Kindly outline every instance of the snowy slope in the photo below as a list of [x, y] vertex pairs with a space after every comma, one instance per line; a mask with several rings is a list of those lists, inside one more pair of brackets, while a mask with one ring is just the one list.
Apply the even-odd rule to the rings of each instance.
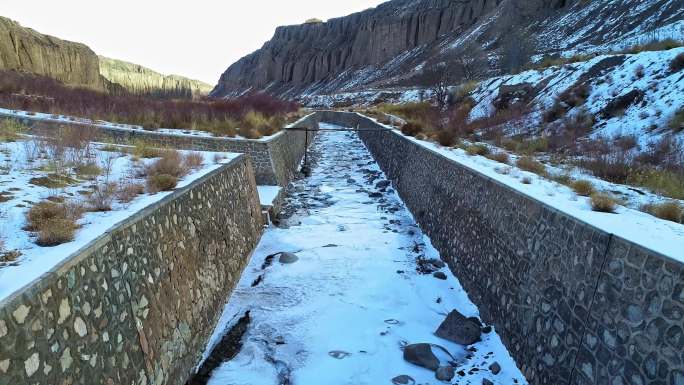
[[[684, 107], [684, 71], [672, 72], [669, 67], [673, 58], [684, 52], [683, 48], [626, 55], [603, 55], [584, 62], [549, 68], [541, 71], [535, 70], [526, 71], [519, 74], [492, 78], [481, 82], [479, 87], [470, 94], [476, 103], [470, 115], [471, 120], [491, 116], [496, 112], [492, 103], [499, 94], [502, 86], [528, 84], [539, 91], [530, 103], [532, 119], [527, 128], [531, 132], [543, 131], [546, 125], [542, 119], [542, 113], [552, 106], [557, 97], [580, 82], [589, 86], [589, 95], [582, 106], [574, 107], [584, 109], [596, 118], [594, 126], [593, 136], [615, 137], [632, 134], [638, 136], [641, 145], [645, 145], [672, 131], [667, 127], [675, 112]], [[643, 93], [643, 100], [628, 107], [621, 116], [606, 118], [601, 115], [610, 102], [636, 90]], [[607, 62], [619, 63], [605, 68]]]

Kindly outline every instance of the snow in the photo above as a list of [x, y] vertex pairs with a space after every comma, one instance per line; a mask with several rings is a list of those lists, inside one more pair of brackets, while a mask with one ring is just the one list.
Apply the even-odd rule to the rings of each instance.
[[[425, 148], [433, 151], [499, 182], [534, 199], [604, 231], [635, 243], [678, 261], [684, 262], [684, 225], [659, 219], [646, 213], [619, 205], [615, 214], [595, 212], [591, 209], [589, 198], [577, 196], [571, 189], [567, 187], [529, 172], [523, 171], [513, 166], [507, 166], [481, 156], [469, 156], [464, 150], [444, 147], [435, 143], [419, 140], [405, 135], [393, 130], [393, 134], [400, 135]], [[532, 184], [525, 184], [521, 182], [524, 177], [532, 178]]]
[[[625, 55], [625, 61], [608, 72], [594, 75], [589, 82], [590, 92], [585, 104], [572, 110], [571, 114], [581, 108], [597, 118], [592, 136], [610, 138], [633, 135], [638, 139], [639, 145], [643, 148], [661, 138], [663, 134], [670, 133], [669, 122], [678, 109], [684, 108], [684, 74], [670, 71], [669, 66], [674, 57], [684, 52], [683, 47], [664, 51], [643, 52], [636, 54]], [[539, 129], [549, 128], [548, 124], [542, 121], [542, 112], [554, 103], [555, 98], [577, 83], [579, 78], [586, 74], [598, 63], [614, 55], [602, 55], [586, 61], [559, 67], [552, 67], [541, 71], [533, 70], [523, 72], [519, 74], [497, 77], [481, 82], [478, 88], [471, 95], [477, 103], [472, 110], [469, 117], [471, 121], [490, 116], [495, 113], [492, 103], [498, 95], [500, 86], [528, 83], [540, 90], [531, 103], [533, 110], [531, 114], [533, 119], [526, 131], [534, 133]], [[608, 104], [616, 98], [637, 89], [645, 93], [642, 102], [630, 106], [622, 115], [608, 118], [601, 114]], [[636, 75], [640, 69], [643, 73], [642, 78]], [[684, 136], [679, 132], [680, 139]]]
[[[4, 250], [18, 250], [22, 254], [16, 264], [0, 265], [0, 301], [38, 278], [98, 237], [130, 216], [167, 196], [173, 192], [162, 192], [152, 195], [141, 195], [126, 204], [115, 201], [112, 212], [85, 213], [79, 223], [82, 227], [78, 229], [74, 240], [54, 247], [40, 247], [34, 243], [34, 239], [29, 232], [22, 230], [26, 221], [25, 216], [30, 206], [51, 196], [59, 195], [71, 200], [79, 200], [80, 192], [92, 185], [94, 181], [82, 180], [73, 185], [58, 190], [30, 184], [29, 180], [34, 177], [47, 175], [49, 173], [36, 169], [45, 162], [39, 159], [29, 162], [27, 155], [27, 141], [0, 144], [0, 191], [11, 192], [12, 197], [9, 201], [0, 203], [0, 237], [4, 242]], [[101, 151], [103, 144], [96, 144], [92, 156], [95, 163], [103, 164], [109, 156], [114, 156], [109, 181], [128, 181], [145, 183], [133, 175], [131, 155]], [[221, 166], [221, 165], [240, 155], [231, 153], [202, 152], [204, 164], [201, 168], [192, 172], [179, 181], [177, 188], [184, 187]], [[216, 155], [224, 158], [217, 163], [213, 162]], [[143, 164], [153, 160], [142, 160]]]
[[[289, 375], [293, 384], [389, 384], [393, 377], [404, 374], [412, 376], [419, 384], [436, 383], [434, 373], [403, 361], [401, 347], [406, 344], [425, 342], [441, 345], [453, 355], [461, 358], [467, 353], [464, 347], [436, 337], [433, 333], [451, 310], [457, 309], [467, 316], [478, 316], [478, 311], [454, 276], [445, 267], [446, 281], [416, 273], [415, 257], [439, 258], [439, 254], [422, 233], [396, 193], [389, 191], [380, 198], [369, 197], [377, 180], [369, 180], [364, 168], [385, 178], [355, 133], [327, 132], [318, 135], [312, 149], [316, 165], [310, 178], [294, 182], [285, 208], [286, 216], [279, 228], [268, 228], [225, 308], [218, 326], [208, 345], [206, 356], [232, 324], [248, 310], [252, 320], [238, 355], [215, 370], [208, 385], [237, 384], [254, 385], [284, 383], [278, 381], [278, 375]], [[477, 353], [461, 367], [467, 371], [460, 383], [482, 384], [482, 378], [491, 378], [496, 384], [527, 383], [497, 334], [493, 332], [483, 335], [483, 341], [476, 343]], [[261, 269], [265, 257], [281, 251], [295, 252], [299, 259], [295, 264], [279, 264], [277, 255], [271, 266]], [[486, 368], [496, 360], [503, 368], [499, 376], [493, 376]], [[350, 354], [340, 360], [329, 354], [336, 351]], [[483, 369], [472, 374], [466, 373], [473, 366]], [[257, 287], [251, 285], [260, 275], [263, 279]], [[492, 359], [483, 358], [488, 352], [493, 352]]]
[[257, 188], [261, 206], [271, 206], [282, 190], [280, 186], [271, 186], [261, 185], [256, 187]]

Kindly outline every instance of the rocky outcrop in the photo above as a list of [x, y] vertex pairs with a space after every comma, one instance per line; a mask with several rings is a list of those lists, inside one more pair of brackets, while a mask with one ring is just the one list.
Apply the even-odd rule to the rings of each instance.
[[99, 89], [104, 89], [104, 83], [99, 73], [98, 57], [90, 48], [83, 44], [63, 40], [50, 36], [41, 34], [31, 29], [23, 27], [18, 23], [0, 16], [0, 70], [10, 70], [23, 71], [54, 78], [67, 84]]
[[190, 98], [208, 95], [212, 88], [209, 84], [176, 75], [164, 75], [145, 67], [136, 64], [100, 56], [99, 59], [101, 75], [110, 82], [114, 84], [113, 90], [116, 90], [118, 85], [126, 91], [137, 94], [148, 95], [159, 97], [182, 98]]
[[419, 47], [437, 42], [442, 35], [455, 31], [464, 31], [480, 17], [492, 11], [501, 0], [466, 0], [462, 1], [440, 0], [395, 0], [365, 11], [340, 18], [332, 19], [324, 23], [279, 27], [276, 31], [274, 37], [259, 50], [235, 63], [224, 73], [212, 95], [221, 96], [243, 92], [251, 88], [264, 89], [281, 94], [296, 94], [315, 84], [330, 80], [350, 70], [374, 66], [394, 59], [399, 55]]
[[[358, 90], [370, 87], [412, 86], [427, 82], [420, 74], [442, 62], [451, 63], [463, 59], [477, 59], [473, 65], [480, 76], [491, 76], [522, 67], [534, 54], [554, 54], [603, 44], [608, 41], [619, 42], [626, 37], [644, 33], [684, 18], [684, 11], [677, 0], [611, 0], [590, 2], [579, 0], [393, 0], [372, 9], [322, 23], [308, 23], [277, 28], [274, 37], [257, 51], [241, 59], [227, 69], [212, 92], [213, 96], [232, 96], [252, 90], [265, 91], [278, 95], [296, 97]], [[461, 68], [460, 78], [466, 76]]]

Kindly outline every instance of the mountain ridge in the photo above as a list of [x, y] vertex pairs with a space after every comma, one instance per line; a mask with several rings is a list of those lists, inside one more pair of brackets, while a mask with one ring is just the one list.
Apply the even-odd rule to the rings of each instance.
[[279, 96], [298, 97], [355, 90], [371, 87], [414, 86], [427, 81], [421, 78], [427, 70], [440, 63], [450, 63], [461, 58], [476, 60], [480, 78], [497, 75], [521, 68], [525, 64], [544, 55], [557, 55], [572, 51], [586, 51], [613, 42], [658, 31], [668, 26], [675, 26], [673, 30], [679, 34], [684, 28], [684, 11], [675, 0], [609, 0], [597, 2], [582, 0], [417, 0], [393, 0], [367, 10], [321, 23], [278, 27], [273, 37], [260, 49], [240, 59], [225, 71], [211, 94], [217, 97], [234, 96], [249, 91], [266, 91]]
[[165, 75], [141, 65], [125, 61], [102, 56], [98, 56], [100, 65], [100, 74], [110, 82], [123, 88], [127, 91], [136, 94], [140, 94], [161, 97], [194, 98], [207, 95], [212, 88], [209, 84], [196, 80], [173, 74], [169, 75]]

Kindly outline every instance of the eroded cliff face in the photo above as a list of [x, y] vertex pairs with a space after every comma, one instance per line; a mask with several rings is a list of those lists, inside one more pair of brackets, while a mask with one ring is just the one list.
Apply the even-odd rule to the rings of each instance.
[[421, 71], [434, 64], [472, 55], [476, 49], [483, 59], [479, 64], [489, 76], [505, 71], [502, 51], [519, 43], [526, 60], [536, 54], [557, 53], [583, 45], [597, 45], [608, 39], [619, 39], [634, 31], [648, 31], [665, 22], [682, 18], [681, 0], [605, 0], [588, 2], [580, 0], [393, 0], [372, 9], [322, 23], [309, 23], [293, 26], [279, 27], [272, 39], [259, 50], [243, 58], [228, 68], [212, 92], [213, 96], [231, 96], [251, 90], [267, 91], [274, 94], [290, 97], [364, 89], [371, 86], [410, 85]]
[[145, 67], [135, 64], [99, 56], [100, 72], [103, 77], [116, 86], [120, 86], [126, 91], [137, 94], [148, 95], [159, 97], [178, 98], [189, 98], [203, 96], [207, 95], [211, 91], [212, 86], [203, 82], [186, 78], [178, 75], [164, 75]]
[[100, 76], [98, 57], [90, 48], [83, 44], [63, 40], [50, 36], [41, 34], [29, 28], [22, 27], [19, 23], [0, 16], [0, 69], [22, 71], [33, 73], [54, 78], [70, 85], [83, 86], [100, 90], [104, 90], [104, 82]]

